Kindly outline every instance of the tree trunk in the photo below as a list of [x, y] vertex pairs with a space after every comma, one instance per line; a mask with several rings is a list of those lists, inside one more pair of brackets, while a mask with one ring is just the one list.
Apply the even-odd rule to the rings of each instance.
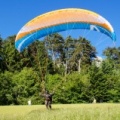
[[78, 61], [78, 70], [79, 74], [81, 70], [80, 63], [81, 65], [81, 57]]

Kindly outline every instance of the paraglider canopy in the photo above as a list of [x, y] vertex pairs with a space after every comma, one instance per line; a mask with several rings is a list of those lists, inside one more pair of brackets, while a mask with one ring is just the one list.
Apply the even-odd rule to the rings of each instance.
[[116, 40], [116, 36], [114, 31], [110, 23], [104, 18], [98, 14], [94, 12], [88, 10], [82, 9], [73, 8], [69, 8], [67, 9], [63, 9], [57, 10], [50, 12], [46, 13], [36, 17], [23, 26], [16, 36], [15, 45], [16, 49], [20, 52], [24, 50], [27, 46], [33, 42], [33, 41], [50, 34], [54, 33], [71, 29], [85, 29], [92, 30], [106, 34], [109, 37], [114, 41]]

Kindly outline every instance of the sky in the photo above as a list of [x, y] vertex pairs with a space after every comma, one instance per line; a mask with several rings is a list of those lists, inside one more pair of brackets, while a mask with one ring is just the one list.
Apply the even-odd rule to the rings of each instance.
[[[108, 20], [114, 29], [117, 39], [114, 45], [112, 41], [113, 40], [111, 40], [105, 36], [103, 35], [95, 34], [91, 32], [87, 37], [92, 41], [93, 37], [97, 40], [92, 43], [97, 47], [98, 51], [102, 51], [106, 46], [110, 46], [111, 47], [115, 45], [117, 47], [119, 47], [120, 45], [120, 2], [119, 0], [76, 0], [0, 0], [0, 34], [3, 39], [5, 39], [9, 36], [16, 35], [23, 26], [29, 21], [39, 15], [55, 10], [66, 8], [77, 8], [90, 10], [99, 14]], [[77, 32], [67, 32], [66, 36], [67, 35], [73, 35], [73, 37], [78, 37], [77, 34], [81, 35], [81, 37], [84, 33], [76, 31]]]

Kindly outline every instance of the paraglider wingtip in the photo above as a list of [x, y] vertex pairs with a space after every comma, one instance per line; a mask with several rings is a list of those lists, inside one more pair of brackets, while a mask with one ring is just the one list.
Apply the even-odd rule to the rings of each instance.
[[116, 39], [116, 35], [114, 31], [113, 36], [113, 40], [115, 43]]

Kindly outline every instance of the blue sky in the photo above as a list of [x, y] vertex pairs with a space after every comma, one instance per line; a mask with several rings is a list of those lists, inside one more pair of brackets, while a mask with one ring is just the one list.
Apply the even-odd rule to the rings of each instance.
[[[0, 34], [3, 39], [8, 38], [6, 37], [11, 36], [17, 34], [18, 32], [24, 24], [25, 24], [30, 20], [37, 16], [47, 12], [59, 9], [66, 8], [78, 8], [90, 10], [95, 12], [99, 14], [105, 18], [110, 22], [114, 29], [116, 33], [117, 38], [116, 45], [117, 47], [120, 46], [120, 5], [120, 1], [118, 0], [95, 0], [0, 0]], [[99, 35], [94, 35], [93, 37], [93, 33], [90, 33], [88, 39], [92, 39], [92, 37], [96, 38], [95, 46], [97, 46], [99, 51], [103, 49], [104, 48], [103, 46], [113, 46], [111, 40], [105, 38], [104, 42], [99, 40], [106, 36], [103, 35], [102, 37]], [[73, 34], [73, 37], [77, 36], [77, 32]], [[110, 41], [110, 43], [105, 43], [106, 41]], [[67, 35], [70, 34], [72, 34], [70, 31]], [[79, 35], [80, 37], [80, 33], [79, 31]]]

